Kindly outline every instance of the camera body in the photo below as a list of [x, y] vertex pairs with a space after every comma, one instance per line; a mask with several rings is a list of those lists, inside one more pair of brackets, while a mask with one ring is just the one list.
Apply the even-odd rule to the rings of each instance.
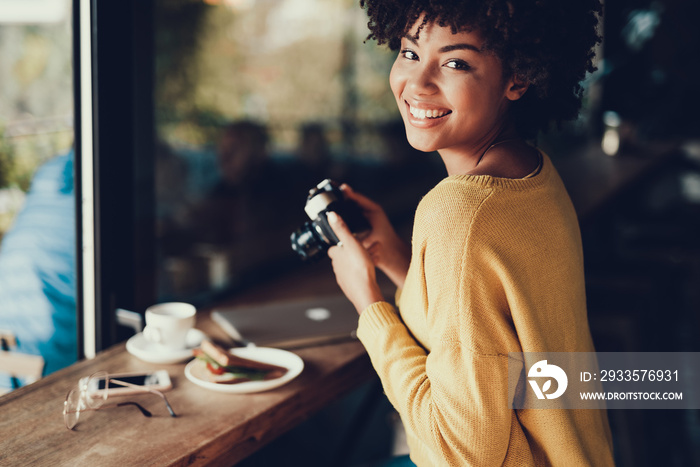
[[304, 260], [314, 259], [320, 257], [319, 253], [324, 253], [332, 246], [336, 245], [339, 241], [328, 221], [327, 216], [330, 211], [336, 212], [345, 222], [351, 232], [356, 235], [361, 235], [371, 230], [371, 226], [364, 216], [359, 206], [353, 201], [346, 199], [338, 183], [330, 179], [326, 179], [310, 190], [304, 208], [307, 215], [311, 220], [305, 223], [291, 235], [291, 241], [292, 249], [298, 253]]

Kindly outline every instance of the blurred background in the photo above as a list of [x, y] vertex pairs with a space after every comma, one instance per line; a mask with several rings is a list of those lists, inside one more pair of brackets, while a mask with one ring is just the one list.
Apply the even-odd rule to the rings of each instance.
[[156, 164], [159, 253], [159, 297], [188, 297], [239, 287], [301, 266], [290, 247], [289, 234], [306, 220], [303, 208], [307, 191], [327, 177], [347, 182], [356, 189], [392, 203], [393, 215], [409, 220], [421, 193], [443, 175], [437, 159], [416, 153], [407, 143], [394, 100], [388, 89], [388, 72], [395, 57], [385, 49], [363, 42], [366, 35], [365, 16], [354, 1], [207, 2], [156, 2], [155, 117], [159, 151]]
[[[366, 19], [356, 0], [149, 0], [145, 16], [116, 16], [113, 38], [98, 37], [98, 58], [127, 44], [125, 55], [114, 54], [101, 61], [97, 79], [101, 103], [116, 103], [126, 92], [136, 102], [123, 114], [103, 104], [100, 149], [104, 167], [124, 167], [137, 181], [123, 182], [121, 173], [97, 177], [112, 192], [99, 220], [102, 230], [113, 232], [102, 244], [106, 274], [104, 283], [135, 281], [123, 303], [118, 293], [104, 293], [104, 346], [124, 338], [112, 315], [116, 306], [142, 311], [148, 303], [178, 300], [205, 306], [268, 287], [292, 277], [330, 277], [328, 261], [304, 262], [290, 249], [289, 234], [306, 221], [303, 208], [308, 190], [327, 177], [342, 181], [382, 203], [407, 239], [416, 202], [446, 174], [437, 155], [417, 152], [408, 145], [387, 78], [395, 54], [366, 41]], [[699, 66], [700, 34], [695, 24], [700, 4], [675, 0], [606, 0], [597, 72], [586, 78], [584, 106], [578, 120], [539, 136], [537, 142], [560, 169], [574, 200], [602, 194], [592, 208], [580, 213], [585, 247], [590, 321], [598, 351], [699, 351], [700, 249], [700, 97], [694, 88]], [[82, 219], [75, 207], [74, 161], [76, 88], [75, 34], [72, 2], [61, 0], [55, 16], [13, 19], [0, 8], [0, 304], [0, 327], [17, 337], [17, 350], [44, 357], [44, 375], [73, 362], [79, 354], [77, 230]], [[619, 465], [687, 465], [700, 465], [700, 417], [697, 411], [610, 411]], [[121, 243], [140, 242], [128, 268], [111, 267], [112, 256], [122, 256]], [[340, 420], [350, 401], [327, 412], [325, 420], [305, 428], [312, 432], [330, 420]], [[330, 280], [315, 287], [322, 293], [338, 293]], [[598, 173], [608, 176], [613, 188], [599, 184]], [[23, 383], [0, 379], [8, 389]], [[141, 140], [136, 150], [122, 141]], [[377, 448], [368, 443], [364, 459]], [[119, 224], [105, 224], [114, 213]]]

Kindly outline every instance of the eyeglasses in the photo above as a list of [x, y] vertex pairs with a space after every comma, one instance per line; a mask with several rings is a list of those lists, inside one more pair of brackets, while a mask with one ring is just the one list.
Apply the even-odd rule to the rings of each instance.
[[110, 378], [106, 371], [99, 371], [88, 377], [81, 378], [77, 387], [72, 389], [66, 396], [63, 412], [65, 425], [68, 429], [72, 430], [78, 422], [81, 412], [88, 411], [94, 411], [105, 408], [128, 406], [133, 406], [139, 409], [144, 416], [151, 417], [151, 413], [136, 402], [132, 401], [121, 402], [109, 405], [104, 405], [109, 395], [109, 384], [114, 384], [135, 389], [139, 391], [155, 394], [162, 398], [171, 417], [177, 417], [164, 394], [158, 390]]

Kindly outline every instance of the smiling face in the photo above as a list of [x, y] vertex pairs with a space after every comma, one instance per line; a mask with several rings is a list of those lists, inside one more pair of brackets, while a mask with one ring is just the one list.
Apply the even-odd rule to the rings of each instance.
[[391, 71], [390, 84], [406, 127], [407, 138], [413, 147], [426, 152], [438, 150], [443, 158], [471, 158], [480, 156], [486, 149], [504, 130], [507, 124], [507, 114], [510, 101], [519, 98], [524, 91], [511, 79], [504, 79], [501, 61], [493, 54], [483, 49], [483, 40], [477, 31], [452, 33], [450, 28], [431, 23], [425, 25], [416, 38], [421, 19], [419, 19], [406, 36], [401, 39], [400, 51]]

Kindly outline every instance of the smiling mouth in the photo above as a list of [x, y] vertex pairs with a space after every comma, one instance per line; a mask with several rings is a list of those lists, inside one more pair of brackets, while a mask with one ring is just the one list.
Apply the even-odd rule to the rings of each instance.
[[407, 102], [408, 109], [410, 113], [414, 118], [424, 120], [432, 120], [441, 118], [453, 112], [451, 110], [439, 109], [420, 109], [413, 107]]

